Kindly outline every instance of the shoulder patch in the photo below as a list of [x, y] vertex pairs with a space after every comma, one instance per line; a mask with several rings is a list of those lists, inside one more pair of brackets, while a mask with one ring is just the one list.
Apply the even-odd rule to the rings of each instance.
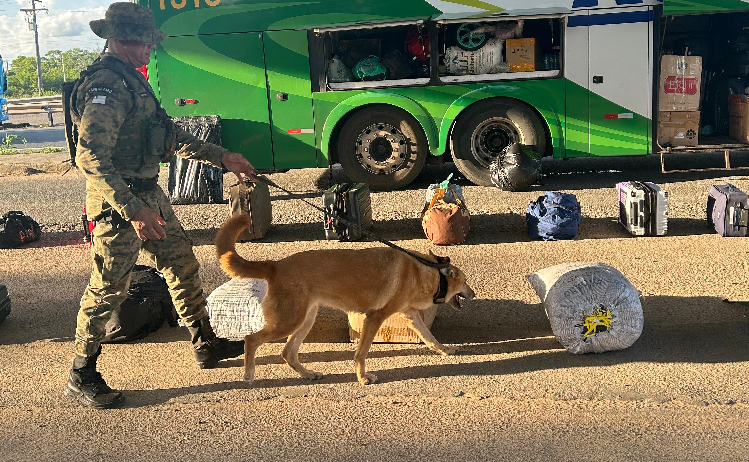
[[112, 94], [113, 90], [107, 87], [97, 86], [89, 89], [88, 88], [88, 93], [99, 93], [103, 92], [105, 93]]
[[106, 96], [102, 95], [96, 95], [91, 101], [91, 103], [98, 104], [106, 104]]

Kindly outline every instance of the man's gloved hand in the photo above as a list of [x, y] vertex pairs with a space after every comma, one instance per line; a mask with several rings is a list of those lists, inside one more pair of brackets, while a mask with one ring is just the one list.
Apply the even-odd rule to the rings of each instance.
[[246, 158], [238, 153], [228, 152], [223, 155], [222, 162], [227, 169], [236, 175], [240, 183], [244, 181], [241, 174], [244, 174], [247, 179], [252, 182], [257, 181], [254, 177], [255, 172], [254, 168]]
[[165, 221], [157, 211], [148, 207], [142, 207], [133, 217], [131, 222], [139, 238], [143, 241], [150, 239], [155, 240], [166, 238], [166, 233], [163, 227], [165, 225]]

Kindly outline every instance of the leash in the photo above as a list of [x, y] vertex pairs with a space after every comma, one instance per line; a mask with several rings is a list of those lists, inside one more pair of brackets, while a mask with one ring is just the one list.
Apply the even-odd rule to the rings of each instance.
[[[438, 262], [433, 262], [425, 259], [415, 254], [408, 250], [363, 229], [358, 225], [351, 222], [339, 216], [335, 213], [330, 213], [333, 220], [338, 221], [349, 227], [359, 230], [363, 236], [405, 253], [425, 265], [431, 267], [439, 269], [448, 268], [450, 265], [448, 257], [437, 257]], [[253, 177], [266, 184], [282, 191], [293, 198], [294, 194], [292, 192], [280, 186], [262, 174], [254, 174]], [[299, 197], [297, 198], [325, 215], [328, 211], [310, 202], [303, 198]], [[245, 182], [249, 181], [245, 178]]]

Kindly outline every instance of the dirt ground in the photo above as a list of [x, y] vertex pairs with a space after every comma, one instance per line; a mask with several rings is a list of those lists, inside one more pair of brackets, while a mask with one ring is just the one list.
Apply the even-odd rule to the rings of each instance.
[[[442, 357], [417, 344], [375, 344], [366, 365], [381, 381], [365, 388], [356, 382], [345, 314], [324, 308], [299, 356], [304, 364], [327, 375], [315, 383], [302, 379], [279, 357], [283, 343], [266, 344], [259, 350], [255, 384], [251, 388], [242, 383], [242, 359], [226, 361], [215, 370], [197, 370], [184, 328], [165, 327], [136, 343], [105, 345], [99, 367], [110, 385], [123, 391], [128, 401], [122, 409], [103, 411], [84, 410], [61, 395], [73, 357], [73, 338], [78, 301], [89, 277], [90, 257], [79, 220], [86, 185], [79, 174], [4, 172], [0, 178], [0, 210], [22, 209], [39, 221], [45, 230], [42, 240], [22, 249], [0, 250], [0, 281], [9, 287], [14, 310], [0, 327], [0, 415], [3, 423], [0, 460], [242, 460], [409, 460], [460, 461], [531, 460], [545, 461], [614, 460], [749, 460], [749, 314], [747, 286], [748, 245], [743, 238], [722, 238], [707, 227], [704, 214], [709, 186], [727, 182], [749, 191], [746, 170], [661, 174], [657, 158], [607, 162], [577, 161], [544, 163], [546, 177], [529, 192], [513, 193], [461, 183], [472, 218], [472, 230], [465, 245], [437, 248], [424, 239], [418, 218], [427, 185], [455, 170], [429, 168], [409, 189], [373, 194], [374, 232], [407, 248], [448, 255], [467, 275], [478, 296], [457, 312], [442, 304], [431, 331], [441, 342], [459, 347], [458, 355]], [[642, 336], [626, 350], [599, 354], [571, 355], [555, 339], [543, 308], [524, 276], [546, 267], [572, 261], [604, 262], [618, 269], [640, 290], [645, 321]], [[262, 240], [237, 246], [246, 259], [279, 258], [306, 249], [369, 247], [378, 244], [325, 241], [318, 211], [273, 191], [274, 226]], [[616, 182], [634, 179], [655, 181], [669, 192], [669, 235], [662, 237], [630, 237], [617, 222]], [[526, 232], [524, 211], [545, 189], [573, 192], [583, 205], [583, 220], [575, 240], [553, 242], [531, 241]], [[201, 276], [208, 293], [228, 279], [217, 266], [211, 239], [228, 213], [226, 204], [174, 206], [202, 265]], [[279, 184], [314, 202], [331, 179], [325, 169], [311, 169], [271, 175]], [[321, 284], [330, 275], [320, 267]]]

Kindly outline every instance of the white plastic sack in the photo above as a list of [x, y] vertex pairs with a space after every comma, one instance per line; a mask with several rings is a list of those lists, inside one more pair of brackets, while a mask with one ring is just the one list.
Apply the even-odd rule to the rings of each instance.
[[335, 54], [330, 61], [328, 67], [328, 78], [329, 82], [336, 83], [349, 82], [354, 80], [353, 75], [351, 70], [344, 65], [340, 58]]
[[[462, 188], [458, 184], [449, 183], [449, 188], [446, 189], [443, 199], [449, 203], [457, 203], [453, 193], [454, 192], [458, 199], [463, 202]], [[425, 201], [426, 205], [430, 204], [433, 197], [436, 192], [440, 187], [440, 183], [434, 183], [429, 186], [426, 192]]]
[[506, 66], [501, 66], [504, 64], [503, 57], [504, 40], [494, 39], [489, 39], [484, 46], [477, 50], [473, 51], [466, 51], [457, 46], [448, 47], [445, 53], [444, 62], [448, 73], [454, 75], [469, 75], [493, 73], [501, 72]]
[[207, 310], [209, 314], [211, 324], [217, 336], [228, 338], [242, 338], [247, 335], [260, 331], [265, 325], [265, 319], [261, 307], [261, 303], [267, 293], [267, 282], [261, 279], [241, 278], [234, 278], [215, 289], [207, 298]]
[[601, 263], [566, 263], [540, 270], [526, 277], [542, 301], [554, 334], [560, 343], [570, 352], [574, 354], [620, 350], [631, 346], [641, 335], [644, 323], [642, 307], [639, 298], [641, 294], [626, 278], [623, 274], [611, 266]]

